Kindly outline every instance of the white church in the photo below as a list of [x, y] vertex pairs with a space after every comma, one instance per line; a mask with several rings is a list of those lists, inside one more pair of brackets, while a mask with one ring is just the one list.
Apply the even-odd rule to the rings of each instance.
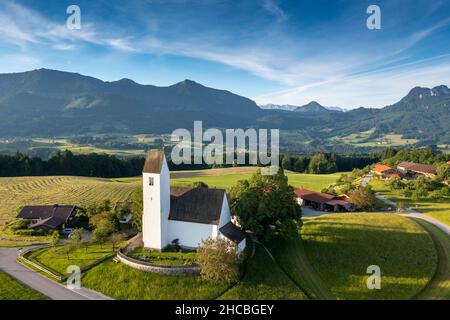
[[151, 249], [162, 250], [176, 239], [183, 248], [197, 248], [202, 240], [209, 238], [224, 237], [236, 244], [238, 254], [246, 247], [245, 233], [231, 221], [230, 210], [225, 190], [219, 189], [176, 187], [170, 187], [170, 174], [167, 162], [163, 151], [150, 151], [147, 155], [143, 171], [143, 207], [144, 207], [142, 232], [144, 247]]

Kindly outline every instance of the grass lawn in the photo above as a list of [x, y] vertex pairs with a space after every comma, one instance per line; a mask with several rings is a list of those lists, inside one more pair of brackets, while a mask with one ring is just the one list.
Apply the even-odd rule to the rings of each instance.
[[76, 265], [81, 268], [88, 265], [113, 252], [112, 247], [106, 244], [102, 246], [98, 245], [91, 245], [86, 248], [78, 248], [70, 253], [68, 258], [64, 250], [63, 246], [52, 247], [35, 250], [29, 254], [26, 258], [40, 265], [53, 272], [62, 276], [67, 275], [66, 270], [69, 265]]
[[[21, 247], [39, 244], [43, 244], [47, 243], [51, 241], [49, 236], [24, 236], [14, 235], [8, 232], [2, 231], [0, 230], [0, 241], [0, 247]], [[1, 226], [0, 225], [0, 229], [3, 227]]]
[[292, 239], [288, 241], [284, 241], [280, 240], [274, 241], [267, 245], [269, 249], [274, 256], [276, 260], [283, 270], [292, 277], [293, 281], [305, 291], [311, 299], [326, 300], [334, 300], [335, 298], [328, 287], [328, 286], [317, 273], [311, 263], [306, 257], [306, 253], [305, 244], [299, 236], [297, 239]]
[[[253, 172], [248, 172], [232, 173], [233, 171], [229, 170], [227, 171], [223, 171], [221, 175], [213, 175], [201, 174], [201, 171], [197, 171], [199, 174], [195, 174], [191, 171], [192, 176], [185, 176], [180, 178], [172, 178], [172, 185], [185, 186], [189, 186], [196, 181], [203, 181], [211, 187], [222, 188], [229, 190], [232, 187], [240, 180], [249, 179]], [[315, 191], [319, 191], [331, 184], [336, 182], [336, 181], [342, 173], [326, 174], [323, 175], [295, 173], [291, 172], [286, 172], [290, 185], [297, 187], [303, 186], [305, 188]], [[228, 168], [232, 170], [236, 168]], [[173, 177], [177, 176], [172, 174]], [[212, 171], [211, 169], [206, 171]]]
[[424, 227], [430, 234], [435, 243], [436, 249], [438, 254], [439, 262], [436, 272], [432, 279], [423, 290], [416, 298], [422, 300], [450, 300], [450, 237], [437, 227], [427, 222], [420, 219], [415, 219], [415, 221]]
[[[333, 296], [340, 299], [409, 299], [417, 295], [434, 275], [437, 265], [437, 253], [432, 239], [422, 227], [412, 220], [392, 214], [364, 213], [333, 214], [307, 219], [301, 231], [301, 240], [306, 251], [306, 255], [314, 269], [330, 290]], [[302, 268], [295, 265], [305, 256], [299, 256], [299, 244], [293, 243], [289, 246], [282, 247], [272, 252], [296, 281], [305, 282], [299, 273]], [[369, 290], [366, 285], [368, 274], [366, 274], [367, 266], [378, 265], [381, 269], [381, 290]]]
[[163, 300], [172, 299], [177, 300], [184, 299], [188, 300], [207, 299], [214, 299], [226, 290], [226, 286], [213, 284], [204, 281], [198, 276], [177, 276], [163, 275], [137, 270], [129, 267], [121, 263], [115, 263], [111, 260], [106, 261], [88, 271], [82, 278], [82, 285], [103, 293], [116, 299], [129, 300]]
[[241, 300], [279, 300], [283, 299], [292, 300], [304, 300], [308, 298], [270, 258], [262, 246], [257, 245], [254, 257], [249, 259], [244, 276], [240, 282], [220, 297], [220, 299]]
[[0, 300], [42, 300], [47, 299], [46, 297], [14, 279], [5, 273], [0, 270]]
[[400, 192], [396, 191], [391, 191], [386, 185], [384, 181], [383, 181], [373, 179], [369, 182], [375, 192], [395, 202], [404, 201], [408, 206], [415, 210], [428, 215], [437, 219], [444, 223], [450, 225], [450, 197], [445, 198], [437, 200], [433, 199], [412, 200], [411, 198], [405, 198]]
[[184, 252], [160, 252], [147, 249], [140, 248], [126, 254], [131, 257], [136, 259], [145, 261], [156, 264], [165, 265], [191, 265], [196, 263], [196, 251]]

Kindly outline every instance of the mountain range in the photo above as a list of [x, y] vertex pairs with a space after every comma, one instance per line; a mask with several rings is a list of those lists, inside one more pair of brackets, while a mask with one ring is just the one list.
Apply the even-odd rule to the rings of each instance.
[[319, 103], [315, 101], [312, 101], [306, 105], [300, 106], [288, 104], [282, 105], [272, 104], [260, 105], [259, 107], [264, 110], [280, 110], [289, 111], [310, 112], [325, 112], [332, 111], [345, 112], [346, 110], [342, 108], [338, 107], [333, 107], [323, 106], [319, 104]]
[[277, 128], [302, 132], [305, 139], [327, 139], [372, 130], [374, 137], [389, 133], [401, 134], [406, 138], [417, 139], [425, 143], [436, 144], [450, 144], [450, 89], [443, 85], [432, 88], [415, 87], [402, 99], [392, 105], [379, 109], [360, 108], [344, 112], [332, 107], [324, 107], [314, 101], [304, 106], [258, 106], [253, 100], [226, 91], [206, 87], [191, 80], [186, 80], [167, 87], [139, 84], [129, 79], [107, 82], [91, 77], [73, 73], [44, 69], [26, 72], [9, 74], [0, 74], [0, 136], [49, 136], [94, 133], [169, 133], [178, 128], [192, 128], [194, 120], [203, 120], [204, 127], [230, 128]]

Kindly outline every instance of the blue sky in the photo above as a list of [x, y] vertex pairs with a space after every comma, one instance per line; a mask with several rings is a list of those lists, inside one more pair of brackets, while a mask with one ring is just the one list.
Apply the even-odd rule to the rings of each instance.
[[[135, 1], [24, 0], [20, 1], [0, 1], [0, 73], [25, 71], [42, 67], [77, 72], [110, 81], [127, 77], [144, 84], [170, 85], [185, 79], [192, 79], [207, 86], [224, 89], [252, 98], [258, 103], [303, 104], [315, 99], [324, 105], [349, 108], [364, 107], [381, 107], [396, 102], [414, 86], [431, 87], [442, 84], [450, 85], [450, 1], [408, 0], [369, 1], [361, 0], [337, 0], [293, 1], [259, 0], [231, 1], [195, 0]], [[82, 30], [66, 29], [66, 7], [76, 3], [81, 9]], [[366, 27], [367, 7], [374, 3], [381, 8], [381, 30], [370, 30]]]

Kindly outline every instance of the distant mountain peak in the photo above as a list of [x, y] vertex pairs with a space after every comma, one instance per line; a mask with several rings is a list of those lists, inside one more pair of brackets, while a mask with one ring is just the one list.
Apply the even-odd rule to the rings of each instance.
[[267, 110], [278, 110], [289, 111], [310, 112], [325, 112], [329, 111], [340, 112], [345, 112], [346, 110], [342, 108], [338, 107], [331, 107], [323, 106], [319, 103], [316, 101], [312, 101], [307, 104], [302, 106], [287, 104], [283, 105], [271, 104], [260, 105], [259, 107], [262, 109]]
[[201, 86], [200, 84], [194, 81], [189, 79], [186, 79], [180, 82], [175, 84], [175, 86]]
[[299, 112], [306, 112], [310, 113], [315, 112], [313, 113], [320, 112], [326, 112], [331, 111], [324, 107], [316, 101], [312, 101], [307, 104], [299, 107], [294, 111]]
[[432, 88], [420, 87], [421, 86], [414, 87], [412, 90], [411, 88], [410, 92], [401, 100], [406, 101], [418, 99], [422, 99], [426, 97], [428, 97], [445, 96], [450, 95], [450, 89], [445, 85], [440, 85]]
[[139, 85], [136, 82], [128, 78], [123, 78], [119, 80], [118, 79], [117, 83], [129, 85]]

